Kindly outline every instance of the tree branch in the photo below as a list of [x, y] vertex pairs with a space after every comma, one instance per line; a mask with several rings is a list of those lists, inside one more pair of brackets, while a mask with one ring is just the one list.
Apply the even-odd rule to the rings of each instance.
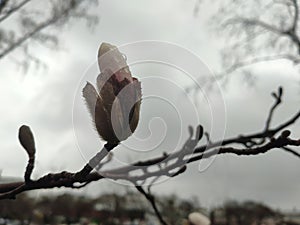
[[87, 175], [94, 169], [95, 169], [99, 166], [101, 169], [101, 165], [100, 165], [102, 161], [117, 145], [112, 145], [108, 143], [106, 143], [102, 149], [83, 167], [80, 171], [74, 174], [74, 179], [77, 180], [84, 180]]
[[155, 213], [155, 214], [159, 220], [162, 225], [168, 225], [168, 224], [163, 218], [163, 217], [160, 212], [158, 208], [156, 203], [155, 196], [151, 194], [150, 189], [148, 189], [149, 191], [148, 193], [144, 190], [142, 186], [135, 186], [138, 191], [149, 201]]
[[[202, 80], [203, 86], [212, 84], [217, 80], [221, 80], [230, 75], [234, 72], [243, 68], [253, 65], [270, 61], [284, 60], [283, 59], [293, 62], [295, 64], [300, 64], [300, 58], [298, 58], [292, 55], [288, 54], [279, 54], [277, 55], [261, 56], [259, 57], [251, 58], [247, 60], [241, 61], [239, 61], [233, 64], [219, 73], [212, 77], [208, 77], [203, 82]], [[187, 87], [185, 91], [190, 92], [192, 90], [197, 89], [198, 86], [190, 85], [192, 86]]]
[[[263, 56], [247, 59], [249, 60], [239, 61], [233, 64], [222, 72], [218, 74], [213, 78], [219, 80], [220, 80], [239, 69], [256, 64], [271, 61], [273, 61], [285, 59], [290, 61], [294, 63], [295, 65], [300, 63], [300, 58], [298, 58], [292, 55], [288, 54], [280, 54], [276, 55], [273, 55]], [[212, 80], [208, 80], [208, 82], [213, 82], [214, 80], [210, 79]]]
[[270, 125], [275, 109], [279, 106], [282, 101], [281, 99], [283, 92], [283, 88], [281, 87], [278, 88], [278, 93], [272, 92], [272, 95], [275, 99], [274, 105], [271, 108], [269, 112], [269, 113], [266, 123], [265, 130], [269, 130], [270, 129]]
[[9, 0], [2, 0], [0, 3], [0, 16], [3, 10], [6, 6]]
[[224, 147], [216, 149], [213, 150], [207, 153], [203, 153], [199, 155], [191, 157], [188, 161], [188, 163], [201, 160], [202, 159], [209, 158], [212, 156], [219, 154], [234, 154], [238, 156], [247, 156], [256, 155], [260, 154], [265, 153], [273, 149], [286, 147], [287, 146], [300, 146], [300, 139], [294, 140], [287, 137], [290, 135], [290, 131], [286, 130], [282, 132], [282, 133], [278, 138], [274, 138], [270, 140], [271, 141], [266, 144], [258, 147], [252, 148], [245, 148], [241, 149], [230, 147]]
[[226, 26], [233, 24], [240, 23], [244, 24], [244, 25], [261, 27], [262, 28], [274, 33], [278, 34], [279, 35], [284, 35], [286, 34], [286, 30], [282, 30], [272, 25], [260, 20], [256, 19], [247, 18], [243, 17], [234, 17], [236, 18], [231, 18], [227, 20], [224, 24]]
[[7, 19], [8, 17], [12, 15], [24, 6], [32, 0], [24, 0], [17, 5], [13, 7], [9, 10], [2, 16], [0, 18], [0, 23]]
[[[239, 16], [237, 17], [228, 19], [224, 23], [225, 26], [239, 24], [243, 24], [243, 27], [251, 26], [254, 27], [259, 27], [267, 31], [275, 34], [279, 36], [279, 37], [284, 36], [288, 37], [292, 42], [296, 46], [298, 54], [300, 55], [300, 40], [297, 34], [297, 30], [299, 17], [299, 8], [297, 0], [291, 0], [291, 3], [288, 3], [294, 8], [294, 12], [291, 26], [285, 29], [277, 27], [276, 26], [261, 20], [254, 18], [248, 18]], [[295, 64], [300, 64], [300, 58], [289, 53], [284, 54], [279, 54], [267, 56], [253, 57], [249, 59], [245, 60], [240, 60], [240, 57], [238, 57], [238, 61], [234, 63], [216, 76], [218, 80], [222, 79], [229, 74], [239, 69], [244, 67], [262, 62], [269, 61], [284, 59], [291, 61]], [[259, 35], [254, 35], [255, 38]], [[209, 82], [213, 82], [210, 79]]]
[[299, 158], [300, 158], [300, 154], [294, 150], [288, 147], [283, 147], [281, 148], [288, 152]]
[[[300, 116], [300, 109], [296, 114], [286, 121], [274, 128], [270, 128], [270, 122], [265, 122], [267, 124], [261, 132], [245, 135], [241, 135], [223, 140], [208, 143], [196, 148], [204, 133], [202, 127], [198, 126], [195, 137], [192, 127], [189, 128], [190, 136], [181, 149], [171, 154], [165, 154], [161, 156], [144, 161], [139, 161], [130, 165], [117, 168], [90, 173], [85, 176], [74, 176], [78, 173], [64, 172], [49, 174], [28, 183], [20, 182], [9, 184], [4, 184], [0, 185], [0, 199], [15, 198], [16, 195], [25, 191], [40, 189], [47, 189], [56, 187], [79, 188], [84, 186], [91, 182], [103, 179], [124, 180], [131, 182], [136, 186], [141, 186], [147, 179], [154, 178], [154, 181], [163, 176], [174, 177], [184, 172], [187, 164], [207, 158], [223, 154], [233, 154], [239, 156], [246, 156], [263, 154], [273, 149], [279, 148], [291, 153], [300, 158], [299, 154], [289, 148], [293, 146], [300, 146], [300, 139], [289, 139], [290, 133], [286, 128], [296, 122]], [[274, 109], [280, 104], [276, 104], [272, 106], [268, 115], [267, 121], [271, 121]], [[131, 175], [133, 171], [143, 170], [143, 174], [137, 175]], [[232, 147], [231, 145], [241, 144], [243, 148]], [[281, 96], [283, 92], [279, 89], [277, 97]], [[274, 137], [279, 133], [281, 134], [277, 137]]]
[[54, 24], [63, 17], [63, 16], [68, 14], [70, 9], [69, 10], [68, 8], [64, 10], [60, 16], [50, 18], [39, 24], [31, 31], [24, 35], [20, 38], [10, 45], [0, 53], [0, 60], [5, 56], [15, 49], [21, 45], [26, 41], [32, 37], [39, 32], [40, 32], [47, 27], [48, 27]]
[[[55, 34], [45, 32], [46, 28], [55, 26], [59, 27], [65, 24], [72, 19], [76, 18], [81, 19], [85, 19], [91, 25], [97, 24], [97, 16], [90, 14], [84, 4], [98, 3], [98, 0], [90, 1], [88, 2], [79, 0], [51, 1], [47, 2], [47, 7], [34, 9], [34, 3], [30, 0], [21, 0], [17, 1], [11, 1], [15, 4], [7, 5], [0, 16], [0, 24], [4, 22], [9, 16], [17, 14], [14, 18], [9, 18], [17, 25], [12, 27], [6, 27], [1, 30], [1, 38], [2, 44], [0, 48], [0, 60], [16, 49], [23, 49], [22, 60], [13, 60], [14, 63], [21, 64], [24, 68], [25, 71], [31, 62], [32, 62], [38, 65], [43, 62], [28, 51], [29, 43], [25, 43], [29, 40], [39, 41], [44, 46], [49, 47], [49, 43], [53, 44], [49, 48], [58, 47], [59, 41]], [[27, 15], [27, 14], [35, 13], [35, 15]], [[22, 9], [26, 6], [26, 9]]]

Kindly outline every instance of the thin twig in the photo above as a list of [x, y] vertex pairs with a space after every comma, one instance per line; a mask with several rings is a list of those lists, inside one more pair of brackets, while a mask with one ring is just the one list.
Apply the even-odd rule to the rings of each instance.
[[74, 174], [74, 179], [79, 180], [84, 180], [87, 175], [94, 169], [95, 169], [100, 165], [102, 161], [117, 145], [112, 145], [108, 143], [106, 143], [102, 149], [91, 159], [89, 161], [80, 171]]
[[281, 29], [274, 26], [263, 21], [256, 19], [241, 17], [234, 17], [236, 18], [231, 18], [226, 21], [225, 22], [224, 24], [225, 26], [234, 24], [238, 23], [248, 25], [261, 27], [267, 30], [280, 35], [284, 35], [286, 31], [287, 30], [281, 30]]
[[154, 195], [152, 195], [149, 191], [148, 193], [140, 186], [135, 186], [138, 191], [149, 201], [155, 213], [161, 224], [165, 225], [169, 225], [168, 224], [163, 218], [163, 217], [160, 212], [156, 204], [155, 198]]
[[268, 117], [266, 122], [265, 131], [269, 130], [270, 129], [270, 125], [275, 109], [279, 106], [282, 101], [283, 89], [282, 87], [279, 87], [277, 93], [273, 92], [272, 95], [275, 99], [275, 101], [269, 112]]
[[285, 150], [285, 151], [290, 153], [294, 155], [295, 156], [300, 158], [300, 154], [294, 150], [288, 147], [283, 147], [281, 148]]

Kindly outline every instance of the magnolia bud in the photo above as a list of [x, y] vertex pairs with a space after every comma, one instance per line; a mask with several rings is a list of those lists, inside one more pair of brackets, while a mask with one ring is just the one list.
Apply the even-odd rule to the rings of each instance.
[[22, 125], [19, 129], [19, 140], [21, 144], [26, 151], [30, 158], [31, 157], [35, 154], [35, 144], [33, 135], [29, 127], [25, 125]]
[[124, 57], [115, 46], [105, 43], [100, 46], [98, 53], [98, 62], [101, 73], [97, 78], [97, 90], [92, 84], [87, 83], [83, 90], [83, 97], [84, 97], [95, 124], [96, 129], [102, 139], [111, 144], [116, 144], [128, 138], [135, 130], [138, 124], [141, 99], [141, 85], [137, 78], [133, 78]]

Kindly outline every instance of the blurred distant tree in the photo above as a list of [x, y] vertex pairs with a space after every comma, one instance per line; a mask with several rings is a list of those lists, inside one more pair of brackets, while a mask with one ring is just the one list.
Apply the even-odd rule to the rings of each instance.
[[[84, 196], [80, 196], [69, 194], [40, 196], [39, 198], [31, 197], [26, 194], [22, 194], [15, 201], [7, 200], [0, 201], [0, 218], [30, 222], [37, 221], [40, 216], [39, 224], [57, 224], [59, 220], [61, 223], [70, 224], [79, 223], [83, 218], [103, 224], [119, 224], [125, 221], [137, 219], [145, 220], [144, 213], [152, 214], [151, 210], [149, 210], [148, 203], [143, 200], [142, 196], [137, 193], [132, 192], [128, 192], [124, 194], [118, 194], [112, 193], [104, 194], [92, 199]], [[221, 222], [217, 222], [212, 224], [234, 224], [241, 225], [261, 224], [264, 219], [269, 218], [273, 218], [278, 221], [282, 221], [282, 214], [261, 203], [251, 201], [239, 202], [232, 200], [219, 207], [211, 210], [214, 212], [221, 209], [223, 213], [221, 217], [226, 219]], [[160, 195], [158, 199], [158, 203], [160, 210], [163, 214], [168, 224], [177, 225], [181, 225], [184, 219], [192, 212], [199, 211], [203, 211], [199, 205], [197, 198], [189, 199], [182, 199], [174, 195]]]
[[184, 199], [186, 200], [180, 199], [177, 195], [173, 194], [172, 195], [159, 197], [157, 201], [160, 207], [160, 211], [163, 216], [164, 214], [165, 220], [168, 224], [179, 225], [183, 223], [183, 219], [188, 217], [188, 215], [192, 212], [197, 211], [201, 211], [199, 204], [196, 197], [194, 200], [192, 200]]
[[104, 224], [119, 224], [123, 221], [138, 219], [144, 219], [144, 215], [148, 208], [143, 200], [142, 196], [132, 191], [128, 191], [128, 192], [124, 194], [120, 194], [114, 193], [104, 194], [95, 199], [95, 207], [98, 211], [97, 217], [100, 222]]
[[[33, 0], [0, 0], [0, 63], [3, 58], [10, 56], [12, 61], [22, 66], [26, 70], [29, 66], [31, 62], [38, 66], [42, 63], [39, 57], [31, 50], [38, 44], [50, 49], [57, 49], [60, 47], [59, 42], [60, 37], [59, 31], [66, 25], [76, 20], [85, 20], [90, 27], [94, 25], [98, 22], [98, 17], [90, 13], [89, 11], [91, 7], [97, 5], [98, 0], [66, 0], [62, 1], [58, 0], [45, 1]], [[10, 55], [12, 51], [16, 51], [16, 54]]]
[[12, 219], [26, 220], [30, 221], [32, 217], [33, 205], [32, 199], [25, 194], [21, 194], [17, 201], [5, 200], [0, 202], [0, 217], [3, 217], [8, 219]]
[[[75, 222], [79, 222], [80, 218], [87, 217], [93, 217], [93, 213], [95, 210], [95, 201], [87, 197], [81, 196], [77, 196], [70, 194], [63, 194], [56, 196], [43, 196], [35, 201], [34, 208], [39, 211], [43, 218], [43, 223], [51, 224], [55, 222], [56, 218], [62, 218], [63, 222], [69, 224]], [[19, 201], [13, 202], [15, 201], [9, 201], [15, 204], [11, 207], [16, 207]], [[32, 199], [28, 198], [31, 203]]]
[[[300, 64], [300, 46], [299, 7], [299, 0], [271, 0], [261, 1], [225, 0], [223, 1], [214, 1], [214, 12], [209, 22], [217, 33], [221, 43], [225, 42], [221, 57], [223, 64], [221, 72], [216, 74], [219, 79], [228, 77], [232, 73], [236, 71], [241, 72], [248, 78], [252, 71], [250, 65], [268, 61], [281, 60], [287, 60], [296, 65]], [[195, 12], [200, 14], [203, 1], [199, 1], [195, 7]]]
[[264, 204], [251, 201], [246, 201], [241, 203], [234, 201], [229, 201], [224, 204], [224, 209], [227, 223], [230, 224], [235, 223], [238, 225], [242, 225], [261, 224], [261, 223], [264, 218], [273, 217], [279, 217], [280, 215], [276, 212]]
[[[72, 195], [68, 194], [64, 194], [64, 195], [57, 196], [54, 200], [52, 204], [52, 209], [53, 215], [60, 216], [64, 216], [66, 219], [66, 223], [69, 224], [74, 219], [75, 215], [75, 204], [76, 200]], [[69, 204], [66, 204], [67, 203]]]

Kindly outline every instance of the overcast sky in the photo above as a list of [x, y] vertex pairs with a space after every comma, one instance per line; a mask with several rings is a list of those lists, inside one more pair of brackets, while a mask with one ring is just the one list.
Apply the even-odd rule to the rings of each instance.
[[[30, 69], [25, 75], [12, 64], [9, 57], [1, 61], [0, 92], [0, 106], [1, 168], [6, 176], [22, 176], [27, 160], [26, 155], [17, 141], [17, 131], [21, 124], [30, 125], [35, 135], [37, 150], [37, 164], [33, 176], [37, 177], [46, 173], [64, 170], [75, 171], [82, 167], [85, 163], [103, 144], [97, 137], [81, 96], [81, 90], [86, 80], [94, 82], [98, 72], [96, 57], [99, 45], [104, 41], [123, 47], [129, 61], [136, 55], [129, 52], [136, 49], [134, 42], [149, 40], [161, 41], [163, 46], [172, 46], [174, 53], [167, 52], [154, 48], [154, 52], [168, 56], [165, 58], [184, 60], [183, 55], [187, 52], [197, 58], [199, 75], [209, 71], [217, 71], [220, 67], [220, 46], [219, 41], [206, 22], [210, 15], [211, 9], [204, 4], [195, 18], [193, 14], [195, 1], [172, 0], [158, 1], [133, 0], [129, 1], [100, 1], [99, 7], [93, 10], [99, 15], [100, 22], [91, 33], [84, 22], [79, 22], [61, 31], [60, 38], [65, 51], [50, 51], [40, 46], [33, 50], [35, 54], [45, 60], [48, 66], [47, 70]], [[299, 109], [299, 76], [296, 70], [291, 64], [284, 62], [262, 64], [256, 67], [256, 84], [250, 87], [241, 77], [233, 76], [226, 88], [222, 87], [204, 98], [199, 94], [198, 99], [185, 95], [184, 86], [192, 83], [190, 77], [181, 71], [158, 63], [139, 63], [131, 67], [133, 74], [141, 80], [144, 97], [141, 112], [141, 119], [135, 137], [130, 138], [115, 150], [117, 159], [126, 163], [160, 154], [166, 150], [173, 151], [180, 148], [188, 135], [186, 127], [190, 124], [195, 127], [199, 122], [219, 139], [225, 131], [225, 137], [258, 131], [263, 128], [265, 119], [272, 101], [270, 93], [280, 85], [285, 88], [284, 105], [277, 113], [274, 119], [274, 124], [288, 118]], [[159, 193], [175, 193], [184, 198], [198, 197], [201, 204], [205, 207], [211, 207], [229, 199], [262, 201], [271, 206], [284, 209], [300, 208], [300, 200], [299, 159], [281, 150], [274, 150], [269, 153], [253, 157], [219, 156], [204, 172], [199, 172], [199, 163], [191, 164], [185, 174], [155, 186], [153, 190]], [[115, 190], [124, 190], [122, 185], [114, 182], [102, 181], [91, 185], [80, 192], [94, 195], [100, 192]], [[299, 122], [294, 127], [294, 136], [300, 135]], [[13, 51], [11, 57], [19, 57]], [[144, 44], [145, 49], [149, 49], [149, 45]]]

